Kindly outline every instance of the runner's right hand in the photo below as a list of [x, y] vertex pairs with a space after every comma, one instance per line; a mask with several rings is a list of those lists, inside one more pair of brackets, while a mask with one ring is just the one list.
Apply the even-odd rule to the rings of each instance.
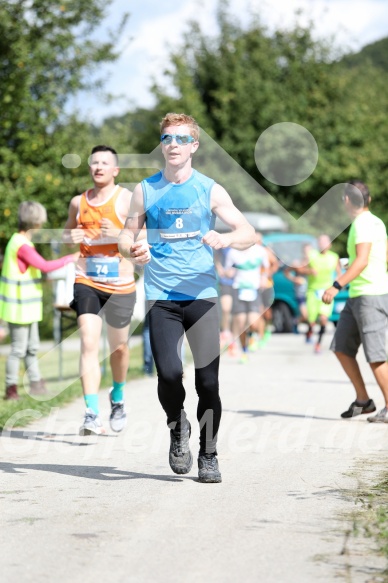
[[148, 263], [151, 261], [150, 246], [145, 239], [134, 243], [133, 244], [130, 249], [130, 260], [139, 265], [143, 265]]
[[81, 243], [83, 241], [84, 237], [84, 230], [83, 228], [80, 224], [77, 228], [73, 229], [70, 230], [70, 238], [72, 243], [77, 244]]

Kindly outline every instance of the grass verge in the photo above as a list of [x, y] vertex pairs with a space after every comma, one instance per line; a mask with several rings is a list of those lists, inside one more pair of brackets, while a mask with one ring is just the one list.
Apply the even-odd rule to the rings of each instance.
[[347, 557], [346, 565], [348, 572], [348, 578], [345, 577], [346, 581], [353, 581], [352, 573], [358, 576], [363, 572], [366, 583], [388, 583], [388, 471], [380, 472], [382, 466], [380, 461], [370, 459], [368, 466], [364, 464], [356, 469], [355, 475], [358, 481], [358, 487], [354, 490], [348, 490], [348, 494], [354, 500], [356, 507], [351, 513], [343, 516], [349, 527], [345, 533], [344, 547], [341, 554]]
[[[355, 522], [355, 528], [356, 534], [361, 531], [363, 535], [374, 539], [378, 550], [386, 559], [388, 564], [388, 472], [384, 472], [378, 482], [368, 490], [361, 490], [357, 495], [357, 502], [362, 506]], [[388, 581], [388, 568], [386, 572], [387, 577], [386, 581]]]
[[[79, 352], [67, 351], [63, 352], [63, 379], [58, 379], [58, 353], [56, 348], [48, 352], [39, 354], [39, 363], [42, 376], [47, 382], [48, 394], [42, 398], [30, 397], [23, 387], [23, 370], [20, 374], [19, 393], [21, 398], [16, 401], [6, 401], [0, 396], [0, 429], [10, 426], [15, 427], [24, 427], [34, 419], [34, 413], [39, 413], [39, 416], [49, 414], [53, 407], [60, 407], [78, 397], [82, 396], [81, 384], [78, 376]], [[127, 381], [143, 376], [142, 349], [141, 344], [130, 348], [130, 365], [127, 377]], [[111, 378], [108, 359], [101, 363], [103, 372], [101, 387], [108, 387], [111, 383]], [[5, 388], [5, 372], [6, 356], [0, 354], [0, 386]]]

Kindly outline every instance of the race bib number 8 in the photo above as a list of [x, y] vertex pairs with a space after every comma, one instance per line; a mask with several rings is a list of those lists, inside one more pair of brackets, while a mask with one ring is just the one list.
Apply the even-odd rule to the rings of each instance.
[[87, 257], [86, 260], [86, 273], [88, 277], [94, 281], [99, 282], [113, 282], [119, 279], [119, 257]]
[[199, 216], [194, 213], [192, 209], [188, 208], [188, 209], [177, 208], [175, 209], [159, 209], [159, 214], [158, 218], [160, 235], [162, 239], [175, 239], [192, 238], [198, 236], [200, 233], [201, 220]]

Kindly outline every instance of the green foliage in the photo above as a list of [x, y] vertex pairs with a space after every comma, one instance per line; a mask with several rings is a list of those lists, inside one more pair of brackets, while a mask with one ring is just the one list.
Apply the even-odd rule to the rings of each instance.
[[[60, 3], [54, 3], [49, 0], [0, 0], [0, 215], [3, 219], [0, 231], [0, 239], [3, 245], [15, 229], [17, 207], [22, 200], [37, 199], [47, 208], [50, 227], [62, 227], [66, 218], [68, 203], [73, 195], [85, 188], [87, 177], [87, 159], [92, 143], [89, 127], [75, 118], [66, 116], [64, 112], [65, 104], [71, 96], [83, 89], [93, 89], [101, 84], [98, 79], [93, 80], [99, 63], [112, 61], [118, 56], [115, 49], [118, 31], [110, 37], [115, 41], [105, 41], [95, 37], [93, 33], [102, 20], [110, 1], [94, 0], [65, 0]], [[69, 153], [77, 153], [83, 161], [81, 168], [69, 169], [63, 166], [62, 157]], [[126, 20], [124, 14], [120, 29]]]
[[[0, 85], [2, 89], [2, 107], [0, 111], [0, 124], [2, 128], [4, 143], [21, 154], [25, 162], [40, 163], [48, 158], [44, 150], [44, 139], [49, 128], [55, 129], [62, 114], [62, 109], [70, 95], [88, 86], [88, 73], [93, 72], [98, 63], [115, 60], [116, 56], [113, 43], [100, 41], [92, 37], [91, 33], [102, 20], [107, 3], [100, 0], [68, 0], [57, 4], [47, 0], [19, 1], [0, 0], [0, 50], [2, 66], [0, 70]], [[36, 147], [31, 149], [31, 137], [32, 129], [36, 142]]]
[[367, 45], [361, 49], [361, 51], [344, 56], [342, 60], [343, 64], [350, 67], [365, 65], [371, 65], [374, 67], [381, 69], [387, 73], [388, 71], [388, 38], [383, 38], [383, 39]]
[[[302, 26], [296, 21], [292, 30], [278, 30], [271, 34], [256, 18], [244, 29], [227, 11], [223, 1], [220, 5], [217, 36], [210, 38], [204, 35], [197, 24], [193, 23], [182, 47], [171, 55], [171, 62], [165, 74], [170, 78], [176, 97], [156, 86], [153, 90], [158, 102], [151, 114], [159, 119], [168, 111], [185, 111], [196, 117], [201, 127], [279, 202], [298, 218], [333, 185], [358, 177], [368, 183], [374, 200], [373, 210], [388, 222], [388, 210], [384, 202], [388, 191], [386, 155], [388, 140], [388, 126], [384, 121], [388, 107], [387, 75], [369, 64], [350, 68], [341, 59], [333, 39], [315, 40], [312, 25]], [[285, 187], [271, 183], [262, 176], [255, 163], [254, 151], [257, 140], [263, 131], [278, 122], [293, 122], [304, 126], [314, 137], [319, 147], [319, 162], [313, 174], [300, 185]], [[234, 199], [242, 210], [272, 210], [260, 206], [260, 199], [239, 184], [228, 184]], [[145, 125], [142, 136], [149, 137], [149, 126]], [[277, 152], [278, 160], [282, 164], [282, 152]]]

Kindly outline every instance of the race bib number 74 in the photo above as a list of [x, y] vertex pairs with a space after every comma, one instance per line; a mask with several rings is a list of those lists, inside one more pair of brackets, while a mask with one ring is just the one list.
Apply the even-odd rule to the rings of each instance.
[[113, 282], [119, 279], [119, 257], [87, 257], [86, 260], [86, 273], [88, 277], [97, 282]]

